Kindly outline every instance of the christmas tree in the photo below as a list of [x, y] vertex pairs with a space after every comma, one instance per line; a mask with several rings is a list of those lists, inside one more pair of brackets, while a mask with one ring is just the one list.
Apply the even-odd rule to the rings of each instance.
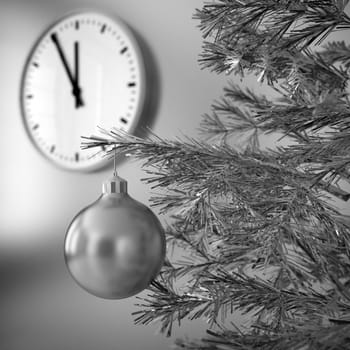
[[[114, 149], [141, 160], [148, 175], [145, 181], [159, 190], [159, 195], [152, 197], [152, 203], [169, 216], [167, 230], [168, 258], [160, 274], [150, 287], [147, 296], [141, 299], [134, 321], [139, 324], [160, 323], [162, 331], [170, 335], [174, 325], [185, 319], [206, 319], [209, 324], [208, 334], [201, 340], [177, 340], [177, 348], [198, 349], [350, 349], [350, 221], [339, 203], [345, 203], [350, 197], [350, 102], [347, 90], [350, 70], [350, 46], [343, 42], [325, 40], [333, 31], [350, 29], [350, 18], [345, 11], [348, 0], [218, 0], [206, 4], [194, 14], [204, 36], [203, 52], [200, 59], [202, 66], [218, 73], [227, 73], [243, 78], [248, 74], [255, 74], [258, 81], [272, 87], [274, 94], [268, 97], [234, 83], [225, 86], [223, 98], [213, 104], [212, 111], [203, 117], [201, 130], [211, 138], [166, 140], [156, 135], [140, 138], [111, 130], [104, 130], [102, 136], [88, 138], [83, 147], [107, 146], [107, 155], [113, 155]], [[287, 142], [270, 149], [259, 147], [260, 136], [278, 134]], [[239, 325], [235, 320], [236, 315], [246, 315], [245, 321]], [[243, 136], [245, 145], [234, 143]]]

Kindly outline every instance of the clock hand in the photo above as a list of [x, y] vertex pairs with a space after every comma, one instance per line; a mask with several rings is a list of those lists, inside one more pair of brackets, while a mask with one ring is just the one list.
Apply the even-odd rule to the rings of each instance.
[[81, 106], [83, 105], [83, 101], [81, 99], [81, 90], [77, 82], [74, 78], [70, 70], [64, 53], [61, 46], [60, 42], [58, 38], [57, 33], [51, 33], [51, 38], [56, 47], [64, 67], [73, 89], [72, 92], [73, 95], [76, 99], [76, 108], [77, 106]]
[[81, 90], [79, 82], [79, 61], [80, 63], [79, 56], [79, 42], [76, 41], [74, 44], [74, 48], [75, 64], [75, 83], [76, 93], [74, 93], [76, 100], [76, 108], [78, 108], [81, 106], [83, 106], [83, 102], [81, 98]]

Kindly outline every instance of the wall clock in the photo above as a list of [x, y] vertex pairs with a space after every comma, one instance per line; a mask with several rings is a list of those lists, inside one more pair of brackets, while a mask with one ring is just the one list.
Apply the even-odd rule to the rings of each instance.
[[34, 46], [26, 62], [21, 83], [21, 105], [23, 118], [26, 129], [33, 143], [45, 157], [61, 167], [72, 170], [91, 170], [105, 165], [106, 159], [96, 150], [81, 150], [81, 137], [96, 134], [97, 126], [109, 129], [113, 127], [128, 132], [134, 131], [144, 107], [145, 97], [145, 71], [143, 58], [138, 44], [132, 33], [119, 19], [96, 12], [90, 11], [71, 14], [59, 20], [46, 30]]

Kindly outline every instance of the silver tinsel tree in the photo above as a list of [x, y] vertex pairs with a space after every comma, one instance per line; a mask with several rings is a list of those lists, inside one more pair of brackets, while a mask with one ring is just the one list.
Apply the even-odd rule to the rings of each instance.
[[[109, 146], [108, 154], [112, 155], [114, 147], [142, 160], [149, 177], [145, 181], [159, 189], [159, 196], [152, 198], [154, 204], [171, 217], [167, 230], [168, 258], [159, 277], [150, 286], [148, 297], [141, 300], [135, 319], [136, 323], [148, 324], [154, 321], [161, 322], [163, 332], [170, 335], [174, 324], [186, 319], [205, 318], [209, 323], [208, 335], [202, 340], [177, 340], [177, 347], [189, 349], [296, 349], [301, 350], [350, 349], [350, 219], [332, 204], [349, 200], [350, 166], [350, 103], [348, 91], [350, 68], [350, 46], [343, 42], [324, 42], [330, 32], [350, 29], [350, 18], [345, 11], [348, 0], [218, 0], [206, 4], [194, 14], [205, 39], [200, 63], [218, 73], [256, 74], [258, 80], [267, 84], [275, 90], [276, 98], [266, 97], [232, 83], [224, 89], [224, 97], [214, 104], [211, 113], [204, 116], [201, 128], [214, 142], [190, 139], [171, 141], [152, 135], [146, 138], [123, 135], [113, 130], [104, 131], [101, 137], [92, 137], [85, 140], [84, 147]], [[259, 134], [279, 133], [290, 139], [290, 143], [272, 150], [259, 148]], [[240, 134], [247, 135], [246, 147], [238, 149], [229, 140]], [[235, 324], [235, 314], [250, 316], [244, 324]], [[171, 255], [172, 248], [184, 251], [180, 260]]]

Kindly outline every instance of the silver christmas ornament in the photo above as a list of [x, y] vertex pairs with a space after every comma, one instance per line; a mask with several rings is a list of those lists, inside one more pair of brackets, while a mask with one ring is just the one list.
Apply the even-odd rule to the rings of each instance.
[[115, 175], [103, 184], [103, 193], [96, 201], [78, 213], [68, 228], [65, 240], [65, 260], [70, 273], [78, 284], [87, 291], [96, 296], [108, 299], [119, 299], [133, 296], [146, 288], [154, 277], [160, 272], [165, 256], [165, 237], [163, 229], [158, 219], [149, 208], [130, 197], [127, 192], [127, 181]]

